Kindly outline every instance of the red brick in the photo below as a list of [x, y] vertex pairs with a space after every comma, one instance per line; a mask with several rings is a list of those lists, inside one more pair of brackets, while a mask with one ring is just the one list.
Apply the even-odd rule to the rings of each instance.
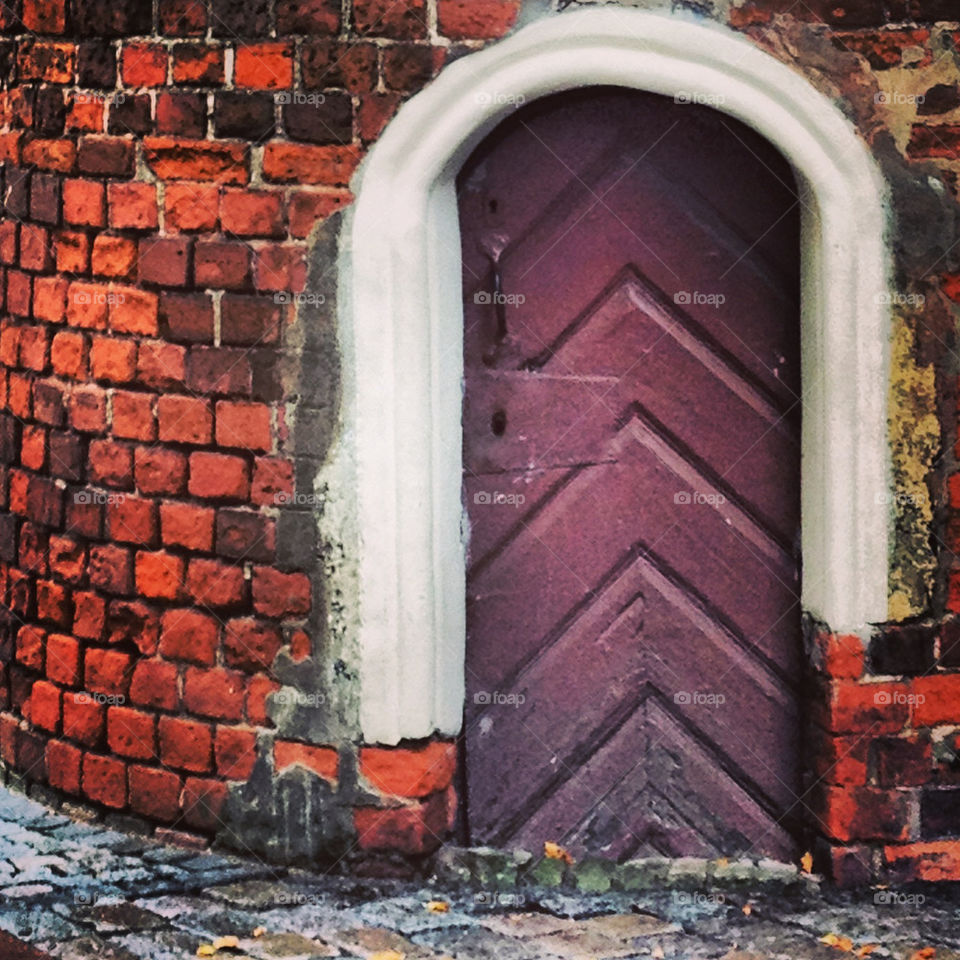
[[289, 89], [293, 82], [293, 43], [281, 43], [237, 44], [234, 69], [234, 81], [237, 87], [261, 89]]
[[31, 32], [43, 34], [62, 34], [65, 30], [65, 4], [57, 0], [27, 0], [23, 5], [22, 19], [24, 27]]
[[51, 634], [47, 642], [46, 669], [47, 678], [67, 686], [75, 686], [80, 683], [81, 671], [80, 646], [76, 639], [70, 636], [59, 634]]
[[187, 579], [187, 589], [191, 597], [199, 604], [210, 607], [233, 606], [243, 602], [246, 595], [246, 588], [242, 568], [213, 560], [195, 559], [190, 561]]
[[909, 793], [866, 787], [827, 787], [818, 791], [814, 805], [815, 814], [820, 828], [831, 838], [844, 842], [855, 840], [874, 840], [905, 841], [910, 839], [911, 813], [915, 805]]
[[385, 794], [414, 798], [421, 798], [449, 786], [455, 773], [457, 759], [456, 748], [453, 743], [434, 742], [419, 748], [389, 748], [367, 747], [360, 750], [360, 773], [376, 790]]
[[63, 735], [89, 746], [96, 746], [103, 736], [105, 725], [105, 705], [87, 693], [67, 693], [63, 698]]
[[377, 89], [379, 49], [375, 43], [352, 40], [348, 43], [326, 40], [306, 40], [301, 47], [301, 71], [303, 86], [315, 89], [342, 88], [351, 93], [361, 94]]
[[194, 392], [204, 394], [237, 394], [247, 396], [251, 395], [253, 383], [253, 369], [251, 365], [252, 351], [245, 350], [196, 346], [190, 352], [188, 379], [188, 387]]
[[160, 397], [158, 403], [159, 436], [162, 441], [201, 445], [208, 444], [213, 440], [213, 417], [210, 402], [200, 398], [170, 395]]
[[55, 253], [57, 270], [62, 273], [82, 273], [87, 270], [89, 254], [89, 241], [86, 234], [68, 231], [62, 231], [57, 234], [55, 242]]
[[349, 191], [341, 189], [331, 189], [327, 190], [299, 190], [293, 193], [289, 200], [288, 215], [290, 232], [293, 237], [305, 239], [309, 236], [315, 225], [349, 204], [353, 198]]
[[207, 294], [187, 294], [165, 291], [161, 294], [160, 315], [164, 323], [167, 337], [172, 340], [209, 343], [213, 342], [214, 318], [212, 299]]
[[161, 655], [168, 659], [181, 660], [200, 665], [210, 666], [214, 664], [219, 640], [219, 623], [215, 618], [194, 610], [187, 609], [167, 610], [162, 616], [160, 650]]
[[246, 287], [250, 278], [250, 249], [245, 243], [238, 243], [214, 241], [210, 242], [197, 242], [194, 259], [195, 281], [197, 286], [215, 289], [240, 289]]
[[126, 137], [102, 136], [85, 136], [79, 141], [78, 160], [78, 167], [81, 172], [97, 175], [110, 176], [131, 176], [134, 171], [134, 158], [133, 141]]
[[205, 772], [212, 769], [212, 731], [210, 725], [194, 721], [169, 717], [161, 717], [159, 721], [159, 736], [161, 760], [165, 765], [194, 772]]
[[283, 643], [279, 630], [270, 623], [257, 620], [249, 617], [233, 619], [227, 622], [224, 635], [224, 660], [230, 666], [253, 673], [261, 669], [269, 669]]
[[183, 701], [185, 708], [190, 712], [199, 716], [227, 720], [240, 720], [243, 715], [245, 688], [245, 679], [242, 673], [217, 667], [200, 668], [191, 667], [186, 670], [184, 678]]
[[82, 101], [75, 99], [69, 103], [69, 108], [65, 123], [66, 132], [95, 133], [102, 131], [104, 124], [105, 103], [101, 101]]
[[219, 509], [217, 513], [215, 538], [217, 554], [237, 560], [250, 560], [268, 563], [275, 559], [276, 543], [276, 521], [257, 512], [245, 510]]
[[88, 754], [84, 754], [82, 768], [82, 780], [83, 792], [89, 799], [107, 806], [119, 809], [125, 806], [127, 797], [126, 767], [123, 762], [113, 758]]
[[91, 586], [108, 593], [126, 595], [132, 593], [133, 583], [133, 576], [130, 550], [108, 544], [99, 544], [90, 547], [89, 575]]
[[43, 471], [46, 459], [46, 430], [40, 426], [25, 425], [22, 430], [21, 438], [20, 461], [22, 466], [35, 471]]
[[132, 277], [137, 260], [137, 249], [135, 244], [130, 238], [101, 234], [95, 238], [91, 255], [91, 272], [105, 277], [125, 279]]
[[254, 567], [253, 582], [253, 592], [254, 606], [257, 612], [267, 617], [305, 616], [311, 608], [311, 587], [309, 577], [302, 573], [294, 573], [286, 574], [269, 567]]
[[212, 508], [196, 506], [192, 504], [170, 503], [162, 503], [160, 508], [161, 538], [165, 546], [178, 546], [191, 550], [213, 550], [213, 528], [215, 512]]
[[69, 331], [60, 331], [53, 338], [50, 355], [53, 372], [59, 376], [79, 379], [84, 377], [86, 373], [87, 350], [86, 339], [82, 334]]
[[226, 499], [245, 500], [249, 494], [249, 471], [245, 460], [237, 456], [203, 452], [197, 452], [190, 455], [190, 475], [188, 489], [192, 495], [206, 499]]
[[167, 48], [158, 43], [133, 42], [124, 44], [121, 53], [121, 70], [123, 85], [133, 87], [148, 87], [161, 86], [166, 82], [167, 66]]
[[30, 718], [32, 725], [56, 734], [60, 725], [61, 709], [61, 691], [59, 687], [44, 680], [39, 680], [33, 683], [30, 698]]
[[158, 299], [156, 294], [130, 287], [114, 287], [109, 309], [109, 321], [110, 329], [115, 332], [156, 337], [158, 333]]
[[251, 493], [251, 501], [256, 504], [273, 506], [282, 505], [291, 501], [294, 490], [292, 463], [275, 458], [257, 458], [254, 463], [254, 469]]
[[165, 137], [146, 137], [143, 142], [145, 162], [161, 180], [189, 180], [236, 184], [245, 184], [249, 178], [249, 147], [243, 144]]
[[413, 43], [397, 43], [384, 48], [382, 70], [386, 86], [391, 90], [409, 92], [418, 90], [427, 84], [442, 66], [445, 52], [443, 48], [435, 48]]
[[113, 487], [126, 488], [132, 487], [133, 473], [133, 457], [132, 450], [127, 444], [106, 440], [93, 440], [90, 444], [88, 461], [89, 465], [89, 478], [91, 482]]
[[216, 405], [216, 441], [219, 446], [259, 451], [269, 451], [272, 445], [271, 414], [270, 408], [264, 404], [230, 401], [219, 401]]
[[295, 630], [290, 633], [289, 644], [290, 658], [295, 662], [301, 662], [311, 656], [312, 652], [312, 644], [310, 636], [306, 631], [300, 630]]
[[81, 776], [81, 764], [82, 752], [79, 748], [64, 741], [52, 740], [47, 742], [46, 753], [46, 761], [49, 785], [70, 794], [76, 795], [80, 792]]
[[67, 295], [66, 321], [69, 325], [86, 329], [106, 329], [107, 323], [108, 303], [107, 299], [108, 289], [102, 285], [75, 282], [70, 284]]
[[884, 857], [890, 872], [890, 879], [898, 883], [906, 883], [916, 881], [934, 882], [960, 880], [960, 840], [944, 840], [934, 842], [916, 843], [901, 845], [889, 845], [884, 847]]
[[135, 481], [137, 489], [142, 493], [150, 495], [161, 494], [175, 495], [183, 492], [186, 483], [187, 469], [187, 460], [185, 455], [177, 451], [161, 447], [138, 447], [135, 454]]
[[58, 535], [51, 535], [49, 541], [49, 553], [50, 569], [55, 576], [72, 584], [78, 584], [82, 579], [86, 571], [86, 552], [83, 544], [72, 538]]
[[175, 84], [210, 86], [222, 84], [224, 75], [224, 54], [223, 49], [203, 44], [188, 43], [174, 45], [172, 52], [172, 77]]
[[361, 152], [357, 146], [320, 146], [279, 142], [271, 142], [265, 145], [263, 157], [263, 171], [265, 179], [276, 182], [303, 184], [321, 184], [343, 187], [347, 186], [360, 160]]
[[950, 723], [960, 723], [960, 673], [950, 673], [917, 677], [913, 682], [911, 693], [915, 696], [912, 708], [912, 724], [916, 727], [924, 727]]
[[354, 824], [357, 834], [357, 846], [362, 850], [394, 851], [411, 855], [421, 855], [436, 850], [448, 832], [448, 802], [445, 794], [437, 794], [425, 801], [415, 802], [407, 806], [387, 809], [359, 808], [354, 811]]
[[143, 230], [155, 229], [158, 223], [158, 209], [156, 188], [153, 184], [131, 182], [127, 183], [110, 183], [108, 189], [109, 215], [110, 227]]
[[358, 32], [363, 35], [386, 37], [396, 39], [424, 39], [427, 35], [427, 16], [425, 0], [412, 0], [399, 4], [390, 0], [355, 0], [353, 7], [354, 23]]
[[37, 614], [38, 619], [49, 621], [67, 630], [71, 624], [70, 598], [69, 590], [63, 585], [48, 580], [38, 580], [36, 584]]
[[514, 25], [520, 6], [520, 0], [438, 0], [438, 26], [440, 34], [455, 40], [480, 39], [494, 39], [502, 36]]
[[274, 762], [276, 773], [280, 774], [291, 767], [297, 765], [305, 767], [327, 780], [336, 781], [339, 774], [339, 759], [337, 751], [333, 747], [315, 746], [284, 740], [276, 740], [274, 747]]
[[339, 0], [278, 0], [276, 7], [277, 31], [279, 35], [298, 34], [306, 34], [312, 36], [323, 34], [335, 35], [339, 32], [341, 7]]
[[136, 812], [148, 818], [165, 822], [172, 822], [178, 816], [180, 809], [181, 778], [170, 771], [136, 765], [132, 765], [129, 770], [130, 807]]
[[106, 608], [106, 601], [93, 592], [75, 592], [74, 597], [74, 613], [73, 632], [80, 638], [98, 640], [102, 637]]
[[827, 675], [834, 679], [858, 679], [864, 674], [865, 648], [862, 640], [857, 635], [839, 635], [823, 631], [817, 638], [818, 650], [822, 660], [822, 668]]
[[202, 36], [206, 31], [208, 22], [206, 8], [206, 4], [198, 4], [192, 0], [159, 0], [158, 11], [159, 31], [163, 34], [178, 36]]
[[913, 125], [907, 149], [908, 156], [914, 158], [932, 158], [955, 159], [960, 155], [960, 123], [935, 124], [917, 123]]
[[110, 706], [107, 711], [107, 740], [111, 751], [122, 756], [138, 759], [151, 759], [155, 754], [154, 736], [155, 726], [155, 718], [153, 714], [121, 706]]
[[154, 395], [127, 391], [115, 391], [112, 397], [112, 431], [115, 436], [124, 438], [151, 441], [156, 438], [156, 426], [152, 406], [153, 408]]
[[255, 249], [253, 259], [253, 273], [254, 285], [258, 290], [300, 292], [305, 288], [306, 274], [305, 246], [297, 244], [262, 244]]
[[[76, 59], [75, 48], [70, 44], [40, 40], [35, 37], [23, 40], [18, 52], [17, 63], [20, 80], [44, 80], [49, 83], [64, 84], [71, 82]], [[27, 162], [27, 144], [23, 149], [24, 162]], [[27, 0], [28, 9], [32, 0]]]
[[141, 239], [139, 249], [139, 269], [138, 273], [140, 281], [168, 286], [182, 286], [186, 284], [189, 265], [190, 240], [185, 237], [175, 237], [163, 239], [150, 237]]
[[900, 732], [906, 724], [910, 710], [910, 687], [907, 683], [891, 682], [865, 684], [843, 680], [828, 685], [826, 693], [827, 699], [823, 725], [837, 733], [870, 733], [874, 735]]
[[70, 140], [36, 138], [25, 143], [22, 154], [22, 160], [25, 165], [32, 165], [42, 170], [63, 173], [73, 172], [76, 162], [77, 153], [75, 144]]
[[66, 302], [69, 280], [63, 277], [38, 277], [34, 279], [33, 308], [33, 315], [35, 319], [57, 324], [64, 322], [66, 311]]
[[159, 617], [153, 608], [138, 601], [127, 601], [113, 600], [110, 604], [106, 622], [107, 642], [113, 644], [135, 645], [142, 655], [151, 656], [156, 653], [159, 640]]
[[164, 551], [155, 552], [139, 552], [136, 557], [136, 582], [138, 591], [142, 596], [160, 599], [176, 600], [180, 596], [184, 570], [184, 561], [179, 557]]
[[84, 668], [84, 684], [87, 690], [107, 696], [126, 696], [132, 672], [131, 655], [115, 650], [107, 650], [96, 648], [90, 648], [85, 651]]
[[217, 726], [215, 736], [214, 749], [217, 773], [229, 780], [248, 780], [251, 774], [256, 760], [256, 734], [255, 730], [233, 727]]
[[100, 182], [76, 179], [67, 179], [63, 182], [62, 195], [64, 223], [96, 227], [104, 226], [106, 221], [105, 210], [105, 194], [104, 185]]
[[185, 380], [186, 349], [180, 345], [167, 343], [160, 341], [146, 341], [139, 345], [137, 377], [144, 384], [156, 390], [167, 391], [183, 387]]
[[165, 227], [169, 231], [215, 230], [217, 225], [219, 187], [207, 183], [175, 182], [166, 185], [164, 201], [165, 209]]
[[934, 775], [932, 748], [929, 739], [917, 735], [881, 738], [870, 743], [870, 753], [875, 770], [878, 786], [885, 787], [923, 786], [931, 782]]
[[276, 192], [266, 192], [231, 189], [226, 189], [223, 194], [220, 203], [220, 219], [224, 232], [244, 236], [282, 237], [285, 233], [282, 196]]
[[101, 433], [105, 431], [107, 424], [107, 411], [106, 394], [100, 387], [89, 386], [74, 389], [69, 398], [69, 412], [70, 424], [75, 430], [92, 433]]
[[138, 661], [135, 667], [130, 688], [130, 700], [134, 704], [172, 711], [176, 709], [178, 701], [177, 676], [177, 665], [160, 660], [146, 659]]
[[91, 343], [90, 354], [90, 364], [91, 372], [95, 379], [107, 380], [116, 383], [126, 383], [131, 381], [135, 374], [137, 346], [133, 340], [124, 340], [107, 337], [94, 337]]
[[143, 545], [150, 545], [156, 540], [157, 532], [156, 505], [154, 501], [128, 495], [108, 503], [106, 515], [108, 536], [116, 542]]
[[28, 326], [23, 326], [20, 332], [19, 343], [20, 365], [24, 368], [41, 374], [47, 366], [48, 345], [49, 337], [46, 327]]
[[228, 793], [226, 784], [220, 781], [191, 777], [187, 777], [181, 798], [185, 822], [193, 828], [214, 833], [223, 824], [220, 815]]
[[269, 724], [270, 720], [267, 714], [267, 701], [270, 696], [280, 690], [280, 685], [265, 674], [259, 674], [249, 679], [246, 702], [246, 713], [249, 722], [262, 726]]

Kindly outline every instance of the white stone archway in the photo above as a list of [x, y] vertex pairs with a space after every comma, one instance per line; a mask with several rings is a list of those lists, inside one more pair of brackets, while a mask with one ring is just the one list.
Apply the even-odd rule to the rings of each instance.
[[549, 17], [447, 67], [430, 86], [402, 107], [366, 160], [353, 185], [358, 198], [345, 223], [340, 260], [339, 332], [343, 374], [342, 430], [334, 458], [318, 479], [329, 501], [324, 524], [344, 548], [339, 586], [344, 626], [359, 657], [361, 680], [360, 724], [365, 741], [386, 743], [460, 731], [464, 691], [465, 576], [461, 494], [462, 305], [455, 175], [470, 152], [518, 103], [577, 86], [616, 85], [707, 102], [748, 124], [774, 144], [792, 163], [804, 195], [802, 342], [803, 355], [802, 528], [804, 609], [839, 631], [861, 631], [886, 617], [890, 516], [881, 503], [888, 484], [886, 407], [889, 324], [885, 186], [863, 142], [839, 110], [800, 75], [725, 27], [686, 17], [607, 7]]

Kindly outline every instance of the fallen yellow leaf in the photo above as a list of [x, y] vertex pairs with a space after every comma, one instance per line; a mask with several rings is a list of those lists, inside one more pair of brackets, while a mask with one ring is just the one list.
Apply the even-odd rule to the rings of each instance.
[[555, 843], [548, 841], [544, 843], [544, 854], [546, 858], [551, 859], [563, 860], [566, 864], [571, 865], [574, 863], [574, 859], [566, 849]]
[[426, 903], [426, 910], [433, 913], [448, 913], [450, 908], [447, 902], [437, 900], [433, 900]]
[[876, 950], [880, 946], [877, 944], [865, 944], [858, 949], [856, 954], [858, 958], [867, 957]]
[[752, 907], [750, 903], [745, 903], [742, 908], [743, 915], [750, 916], [752, 913]]
[[267, 930], [264, 926], [259, 926], [253, 930], [252, 935], [255, 938], [259, 938], [266, 934]]
[[819, 941], [842, 952], [851, 952], [853, 948], [853, 942], [847, 937], [842, 937], [833, 933], [829, 933], [818, 939]]
[[216, 950], [211, 944], [204, 944], [197, 948], [196, 955], [199, 957], [210, 957], [215, 956]]
[[803, 873], [809, 874], [812, 872], [813, 864], [813, 855], [809, 852], [804, 853], [800, 860], [800, 865]]
[[214, 940], [213, 945], [214, 952], [224, 949], [236, 949], [239, 945], [239, 939], [235, 936], [229, 935], [217, 938]]
[[380, 951], [370, 955], [367, 960], [405, 960], [405, 954], [394, 951]]
[[936, 956], [936, 949], [932, 947], [925, 947], [927, 948], [922, 948], [915, 952], [910, 958], [910, 960], [933, 960]]

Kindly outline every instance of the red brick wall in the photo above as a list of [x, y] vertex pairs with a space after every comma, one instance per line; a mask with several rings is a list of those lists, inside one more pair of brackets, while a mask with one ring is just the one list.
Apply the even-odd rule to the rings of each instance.
[[[105, 810], [124, 811], [283, 857], [263, 796], [293, 775], [309, 777], [339, 826], [300, 852], [431, 851], [453, 823], [455, 752], [450, 744], [413, 744], [396, 751], [362, 747], [355, 735], [276, 726], [267, 698], [282, 687], [278, 663], [326, 666], [321, 564], [293, 543], [313, 529], [296, 496], [308, 495], [314, 424], [331, 429], [323, 401], [304, 399], [305, 332], [298, 295], [308, 290], [309, 253], [350, 196], [347, 185], [360, 159], [401, 103], [453, 59], [512, 28], [520, 0], [41, 0], [14, 0], [0, 7], [0, 154], [3, 207], [0, 223], [0, 577], [0, 757], [17, 776]], [[960, 655], [943, 657], [960, 601], [960, 574], [951, 570], [960, 505], [951, 452], [931, 478], [931, 495], [943, 507], [940, 576], [922, 627], [881, 629], [867, 652], [859, 640], [819, 636], [815, 659], [820, 676], [811, 699], [809, 807], [822, 861], [847, 879], [960, 876], [960, 816], [949, 813], [960, 771], [952, 751], [960, 726]], [[887, 115], [870, 108], [871, 83], [880, 73], [951, 57], [960, 29], [935, 22], [956, 15], [952, 0], [863, 0], [847, 4], [757, 0], [732, 8], [729, 21], [841, 100], [889, 170], [941, 177], [953, 193], [936, 202], [952, 210], [960, 137], [955, 86], [941, 82], [895, 143]], [[953, 434], [957, 371], [950, 348], [960, 281], [954, 253], [931, 256], [924, 225], [895, 237], [899, 269], [928, 293], [928, 313], [916, 332], [918, 363], [935, 362], [944, 435]]]

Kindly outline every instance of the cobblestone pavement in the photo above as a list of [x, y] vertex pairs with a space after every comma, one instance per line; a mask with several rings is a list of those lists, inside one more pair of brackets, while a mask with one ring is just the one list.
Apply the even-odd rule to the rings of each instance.
[[[950, 887], [822, 893], [813, 884], [719, 891], [680, 890], [586, 896], [544, 890], [495, 893], [451, 888], [438, 881], [420, 884], [324, 877], [302, 871], [272, 868], [246, 859], [162, 845], [97, 824], [77, 823], [18, 794], [0, 791], [0, 928], [56, 958], [115, 960], [184, 960], [220, 937], [237, 936], [236, 947], [220, 947], [216, 957], [289, 958], [341, 957], [404, 960], [450, 957], [471, 960], [607, 960], [637, 957], [740, 960], [837, 960], [843, 953], [909, 959], [960, 960], [960, 892]], [[827, 933], [836, 935], [836, 947], [820, 941]], [[0, 940], [0, 960], [13, 956]]]

